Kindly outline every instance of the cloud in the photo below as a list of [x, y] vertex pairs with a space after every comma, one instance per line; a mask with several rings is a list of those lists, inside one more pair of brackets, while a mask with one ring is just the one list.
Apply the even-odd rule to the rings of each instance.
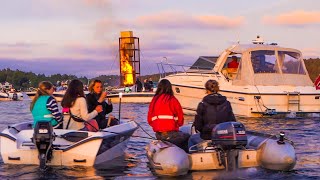
[[105, 31], [111, 27], [123, 28], [134, 27], [145, 28], [168, 29], [181, 29], [185, 28], [192, 29], [200, 29], [198, 28], [207, 29], [228, 29], [237, 28], [243, 25], [245, 21], [244, 17], [240, 16], [235, 17], [231, 17], [215, 15], [192, 15], [182, 12], [169, 11], [167, 12], [162, 12], [155, 14], [149, 14], [144, 16], [140, 16], [132, 20], [124, 19], [117, 19], [117, 23], [108, 17], [100, 20], [96, 24], [97, 31], [101, 32]]
[[266, 24], [279, 25], [297, 27], [303, 27], [313, 25], [320, 25], [320, 11], [309, 11], [309, 12], [301, 10], [297, 10], [299, 11], [295, 11], [281, 14], [274, 16], [265, 16], [262, 18], [262, 22]]
[[302, 55], [303, 53], [303, 58], [316, 58], [314, 57], [318, 58], [320, 54], [320, 48], [303, 48], [302, 50], [301, 48]]
[[162, 12], [157, 14], [149, 15], [138, 17], [135, 22], [141, 26], [147, 26], [155, 28], [186, 28], [197, 29], [201, 28], [210, 29], [224, 29], [235, 28], [239, 27], [244, 24], [244, 17], [239, 16], [232, 18], [226, 16], [210, 15], [199, 15], [197, 16], [188, 14], [181, 12]]

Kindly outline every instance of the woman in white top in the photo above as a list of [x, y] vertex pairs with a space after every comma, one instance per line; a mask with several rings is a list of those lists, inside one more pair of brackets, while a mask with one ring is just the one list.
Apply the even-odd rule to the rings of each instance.
[[[79, 80], [76, 79], [71, 81], [62, 100], [61, 105], [64, 108], [69, 108], [71, 114], [80, 118], [86, 121], [93, 119], [96, 116], [102, 111], [102, 106], [100, 105], [95, 108], [91, 113], [88, 113], [87, 105], [83, 89], [83, 83]], [[63, 126], [64, 124], [64, 129], [71, 129], [78, 130], [84, 127], [84, 123], [82, 122], [78, 122], [68, 116], [67, 115], [64, 119]]]

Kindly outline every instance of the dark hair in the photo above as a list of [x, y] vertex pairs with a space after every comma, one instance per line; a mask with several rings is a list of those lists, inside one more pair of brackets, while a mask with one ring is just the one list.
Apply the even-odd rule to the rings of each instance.
[[51, 82], [47, 81], [43, 81], [39, 83], [35, 96], [32, 101], [30, 106], [30, 110], [32, 111], [35, 103], [39, 97], [45, 95], [50, 95], [46, 92], [49, 90], [53, 87], [53, 84]]
[[172, 88], [172, 86], [169, 80], [165, 79], [162, 79], [159, 83], [157, 87], [157, 89], [155, 95], [155, 96], [163, 94], [166, 94], [172, 96], [174, 95]]
[[92, 81], [91, 81], [89, 85], [88, 90], [91, 92], [89, 93], [93, 93], [94, 92], [93, 87], [94, 87], [96, 83], [98, 83], [102, 84], [102, 81], [97, 79], [96, 79]]
[[208, 80], [205, 84], [205, 89], [211, 92], [212, 93], [218, 93], [219, 89], [219, 83], [215, 80]]
[[[170, 100], [172, 96], [173, 98], [174, 92], [173, 94], [172, 86], [169, 80], [165, 79], [162, 79], [158, 84], [157, 89], [154, 96], [155, 99], [154, 102], [155, 105], [157, 101], [160, 96], [160, 95], [164, 94], [167, 95], [164, 100], [165, 101], [169, 100], [169, 98]], [[155, 106], [153, 106], [152, 113], [154, 110]]]
[[79, 97], [85, 97], [84, 94], [83, 88], [83, 84], [80, 80], [74, 79], [69, 84], [65, 94], [62, 100], [61, 105], [63, 107], [71, 108], [74, 104], [75, 100]]

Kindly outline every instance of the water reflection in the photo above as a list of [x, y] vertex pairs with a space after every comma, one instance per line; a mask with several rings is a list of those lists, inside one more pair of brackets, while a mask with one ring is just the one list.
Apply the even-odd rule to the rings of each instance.
[[[287, 137], [294, 141], [298, 159], [297, 164], [292, 172], [280, 172], [267, 170], [260, 168], [255, 168], [241, 169], [235, 172], [215, 171], [197, 171], [191, 172], [185, 176], [171, 179], [270, 179], [286, 179], [297, 178], [301, 179], [312, 178], [320, 178], [320, 148], [319, 144], [320, 124], [320, 118], [316, 119], [284, 119], [262, 118], [245, 118], [241, 117], [237, 118], [240, 122], [244, 123], [247, 129], [266, 133], [277, 134], [281, 131], [285, 132]], [[88, 179], [108, 179], [112, 178], [121, 179], [156, 179], [160, 177], [155, 176], [149, 166], [144, 147], [149, 143], [150, 139], [136, 138], [131, 137], [128, 146], [125, 151], [125, 155], [107, 163], [98, 166], [90, 167], [50, 167], [45, 172], [41, 172], [37, 166], [21, 165], [5, 165], [1, 159], [0, 168], [0, 179], [12, 179], [16, 178], [23, 179], [71, 179], [75, 178]], [[33, 119], [29, 110], [30, 101], [20, 101], [16, 102], [0, 102], [0, 130], [4, 129], [7, 125]], [[139, 123], [152, 137], [154, 133], [148, 124], [146, 118], [147, 118], [148, 104], [123, 104], [122, 107], [121, 117], [125, 119], [133, 119]], [[138, 128], [134, 135], [147, 137], [146, 133]], [[118, 104], [114, 104], [114, 114], [117, 118], [118, 114]], [[186, 123], [193, 121], [194, 116], [185, 116]], [[160, 178], [160, 179], [168, 179], [168, 177]]]

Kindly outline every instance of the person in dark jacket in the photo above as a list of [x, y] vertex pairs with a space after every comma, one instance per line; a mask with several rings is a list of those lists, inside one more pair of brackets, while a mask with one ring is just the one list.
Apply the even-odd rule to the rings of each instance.
[[88, 110], [89, 113], [95, 110], [96, 106], [101, 105], [102, 105], [103, 112], [98, 113], [97, 117], [92, 118], [96, 120], [98, 124], [100, 129], [103, 129], [107, 127], [108, 123], [108, 121], [111, 121], [115, 118], [111, 115], [110, 114], [108, 119], [106, 119], [106, 115], [111, 112], [112, 112], [113, 108], [113, 106], [110, 99], [108, 99], [108, 104], [105, 100], [105, 99], [107, 96], [107, 92], [103, 91], [103, 89], [102, 82], [99, 80], [95, 80], [90, 83], [89, 88], [90, 93], [86, 96], [86, 98]]
[[136, 92], [141, 92], [142, 90], [142, 85], [143, 87], [142, 83], [138, 77], [135, 83], [136, 85]]
[[189, 147], [190, 147], [203, 141], [204, 140], [211, 140], [211, 134], [212, 130], [216, 125], [220, 123], [232, 121], [236, 121], [235, 117], [233, 113], [231, 105], [229, 101], [227, 101], [226, 97], [219, 94], [219, 85], [217, 81], [213, 80], [208, 80], [205, 85], [207, 95], [203, 99], [198, 105], [194, 123], [195, 128], [198, 133], [191, 136], [189, 140]]

